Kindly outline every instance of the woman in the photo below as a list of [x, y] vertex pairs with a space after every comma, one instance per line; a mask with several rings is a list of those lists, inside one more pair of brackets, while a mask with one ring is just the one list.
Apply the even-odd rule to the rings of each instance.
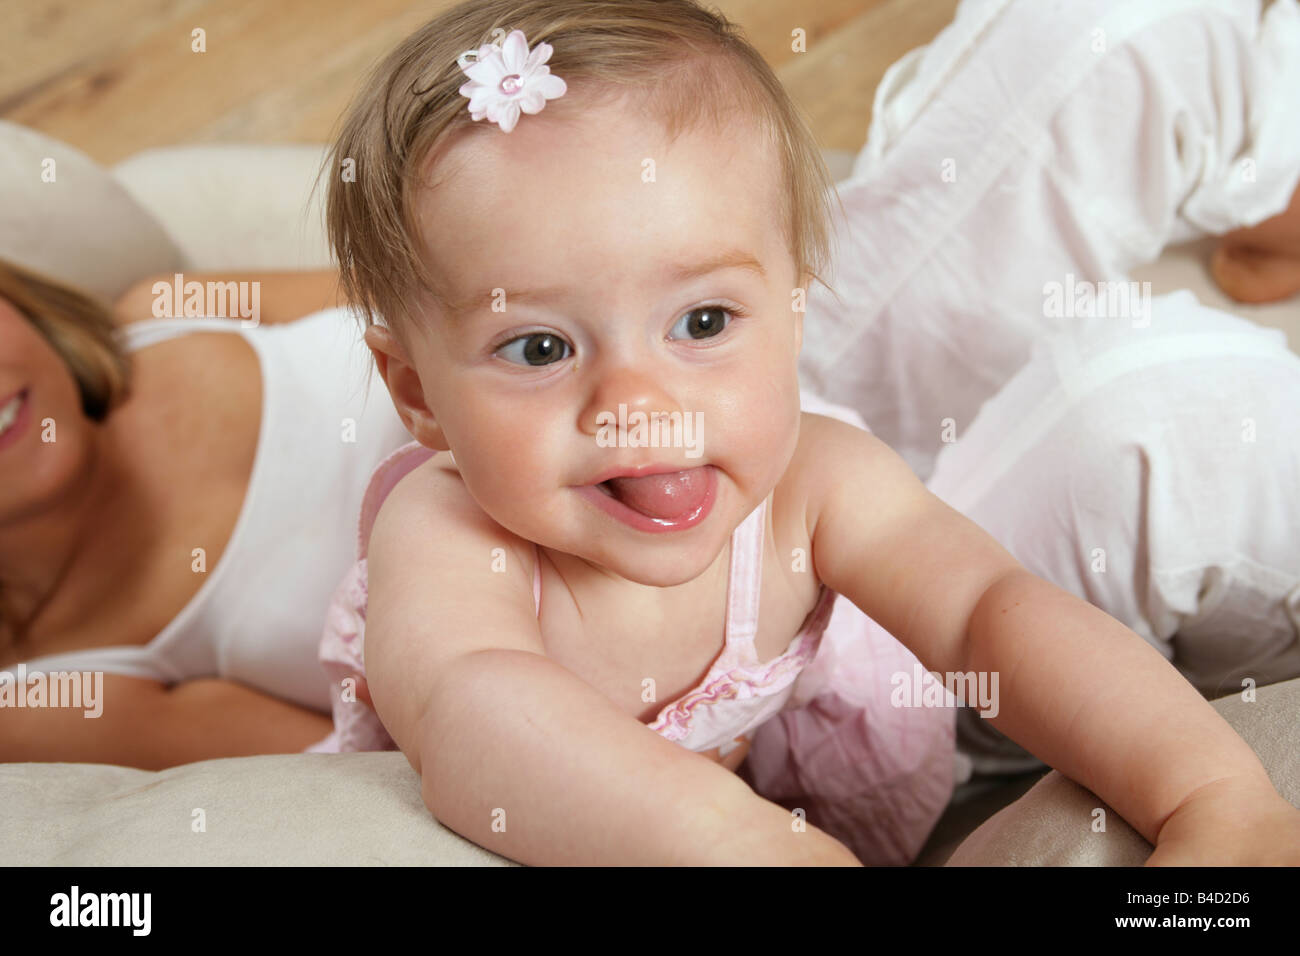
[[[260, 283], [261, 325], [246, 329], [237, 318], [153, 318], [153, 280], [136, 285], [111, 312], [73, 289], [0, 262], [0, 670], [103, 671], [102, 716], [87, 720], [79, 708], [7, 708], [0, 712], [0, 761], [90, 761], [157, 769], [199, 759], [301, 750], [330, 732], [328, 686], [315, 658], [325, 607], [355, 548], [355, 518], [366, 479], [383, 456], [409, 439], [378, 379], [367, 381], [368, 361], [349, 311], [337, 307], [335, 273], [253, 274], [237, 278]], [[221, 277], [188, 275], [190, 282]]]

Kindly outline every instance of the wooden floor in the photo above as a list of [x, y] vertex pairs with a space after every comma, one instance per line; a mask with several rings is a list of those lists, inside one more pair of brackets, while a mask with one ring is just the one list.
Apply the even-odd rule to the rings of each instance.
[[[73, 145], [106, 166], [150, 147], [203, 142], [325, 143], [368, 67], [411, 31], [453, 3], [446, 0], [3, 0], [0, 16], [0, 119], [21, 123]], [[865, 140], [874, 89], [887, 67], [910, 49], [926, 43], [951, 20], [958, 0], [711, 0], [715, 6], [743, 28], [805, 112], [823, 148], [857, 150]], [[205, 30], [206, 52], [191, 52], [192, 30]], [[792, 30], [805, 30], [806, 52], [792, 51]]]

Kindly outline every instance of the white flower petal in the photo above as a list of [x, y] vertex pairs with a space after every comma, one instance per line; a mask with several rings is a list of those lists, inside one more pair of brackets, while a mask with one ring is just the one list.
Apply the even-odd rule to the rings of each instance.
[[485, 110], [491, 103], [500, 101], [501, 97], [493, 91], [485, 88], [479, 88], [470, 98], [469, 106], [471, 110]]
[[520, 116], [520, 110], [518, 104], [514, 102], [506, 102], [501, 105], [498, 123], [501, 128], [504, 132], [511, 132], [517, 123]]
[[529, 83], [529, 89], [540, 93], [547, 99], [555, 99], [565, 94], [567, 87], [563, 79], [548, 73], [547, 75], [536, 77]]
[[522, 91], [515, 101], [523, 112], [531, 114], [536, 114], [544, 108], [546, 101], [545, 96], [536, 89], [530, 88]]
[[496, 86], [505, 74], [499, 55], [481, 59], [462, 70], [469, 79], [488, 85]]
[[528, 59], [528, 66], [533, 69], [540, 67], [548, 61], [553, 51], [552, 45], [545, 43], [539, 43], [530, 53]]
[[524, 33], [518, 29], [508, 34], [503, 44], [501, 55], [508, 73], [519, 73], [524, 67], [528, 61], [529, 56], [527, 43]]

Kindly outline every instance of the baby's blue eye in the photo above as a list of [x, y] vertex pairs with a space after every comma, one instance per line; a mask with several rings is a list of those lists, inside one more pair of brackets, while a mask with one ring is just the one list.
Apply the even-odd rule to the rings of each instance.
[[[671, 330], [670, 337], [688, 337], [694, 339], [703, 339], [717, 335], [726, 327], [732, 312], [720, 306], [707, 306], [691, 310], [684, 314]], [[672, 333], [683, 333], [679, 336]]]
[[569, 344], [559, 337], [550, 333], [533, 333], [513, 340], [502, 346], [497, 352], [506, 359], [517, 364], [524, 364], [536, 367], [554, 363], [568, 357], [571, 351]]

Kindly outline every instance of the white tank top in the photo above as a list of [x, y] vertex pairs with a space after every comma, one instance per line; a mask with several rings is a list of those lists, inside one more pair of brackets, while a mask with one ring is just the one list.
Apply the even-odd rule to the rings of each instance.
[[226, 678], [311, 709], [330, 711], [329, 683], [317, 657], [325, 613], [334, 590], [354, 559], [357, 516], [371, 472], [390, 452], [412, 440], [395, 412], [381, 376], [375, 371], [367, 387], [366, 373], [371, 363], [354, 313], [346, 307], [325, 310], [290, 323], [244, 329], [240, 320], [208, 317], [146, 320], [123, 327], [125, 346], [131, 352], [192, 332], [230, 332], [243, 335], [259, 357], [263, 384], [263, 408], [257, 448], [245, 498], [226, 548], [197, 593], [165, 629], [145, 645], [84, 649], [49, 655], [25, 662], [28, 670], [96, 670], [172, 683], [210, 675]]

